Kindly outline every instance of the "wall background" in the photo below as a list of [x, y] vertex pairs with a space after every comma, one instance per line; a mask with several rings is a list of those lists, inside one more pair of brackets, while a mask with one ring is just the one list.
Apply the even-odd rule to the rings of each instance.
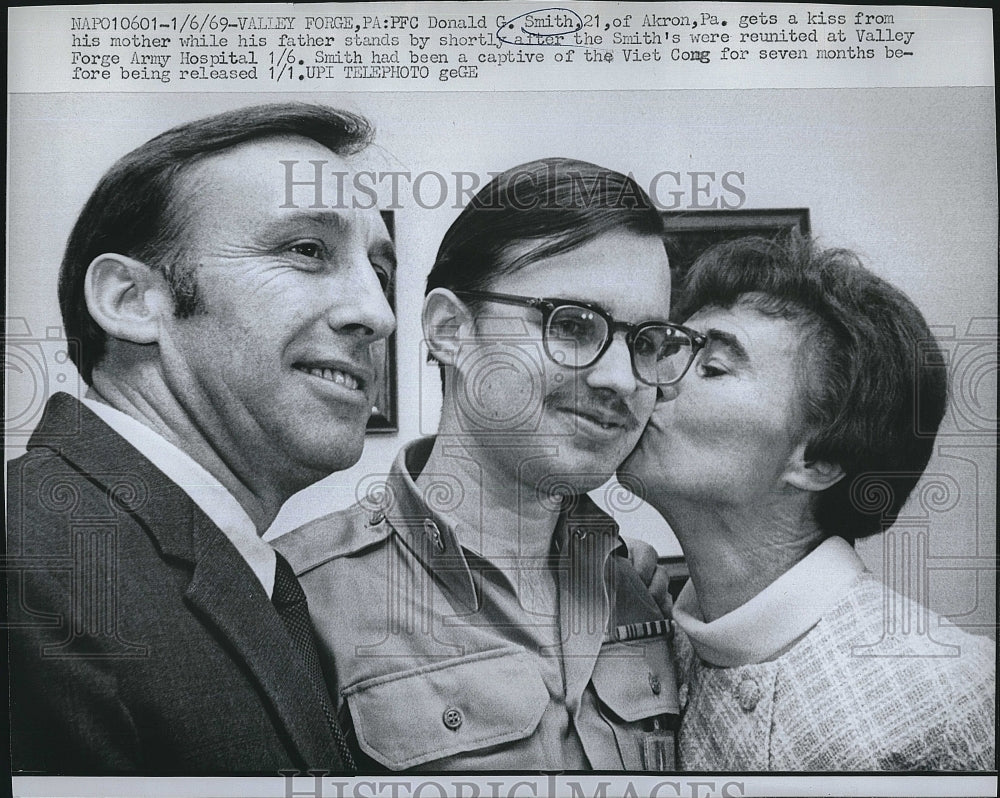
[[[947, 348], [953, 368], [953, 404], [927, 474], [892, 533], [859, 547], [871, 570], [930, 604], [937, 611], [979, 632], [995, 625], [996, 482], [997, 186], [994, 90], [990, 89], [931, 89], [401, 94], [309, 94], [307, 100], [358, 110], [378, 126], [377, 169], [487, 174], [544, 155], [571, 156], [634, 174], [643, 186], [661, 171], [744, 172], [745, 208], [809, 207], [813, 232], [825, 242], [858, 250], [874, 270], [906, 291], [924, 312]], [[54, 285], [63, 247], [76, 215], [102, 173], [122, 154], [176, 123], [251, 103], [289, 99], [288, 95], [191, 94], [17, 95], [9, 96], [7, 316], [10, 345], [5, 357], [7, 458], [18, 456], [49, 392], [79, 389], [72, 367], [51, 364], [42, 376], [34, 366], [41, 352], [50, 359], [60, 324]], [[268, 534], [274, 537], [306, 520], [352, 503], [359, 479], [387, 471], [401, 443], [434, 431], [441, 403], [437, 371], [424, 363], [419, 322], [423, 282], [444, 231], [457, 215], [452, 194], [441, 209], [422, 209], [405, 190], [396, 212], [399, 434], [370, 436], [364, 457], [355, 468], [332, 476], [289, 501]], [[611, 485], [594, 493], [618, 518], [625, 534], [647, 539], [667, 554], [678, 552], [676, 542], [656, 513], [625, 499]]]

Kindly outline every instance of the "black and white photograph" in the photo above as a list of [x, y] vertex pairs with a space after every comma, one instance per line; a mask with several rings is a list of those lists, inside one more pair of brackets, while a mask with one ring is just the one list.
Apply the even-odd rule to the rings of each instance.
[[[746, 3], [492, 3], [100, 6], [11, 9], [8, 45], [14, 65], [7, 100], [7, 252], [5, 329], [6, 613], [10, 772], [15, 796], [520, 796], [995, 795], [998, 172], [990, 10]], [[967, 37], [966, 63], [928, 70], [958, 31]]]

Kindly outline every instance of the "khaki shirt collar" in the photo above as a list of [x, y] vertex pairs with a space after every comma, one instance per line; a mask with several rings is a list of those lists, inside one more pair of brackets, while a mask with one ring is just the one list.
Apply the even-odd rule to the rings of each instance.
[[[435, 439], [429, 436], [402, 447], [383, 486], [371, 492], [369, 527], [380, 528], [382, 538], [395, 530], [403, 543], [422, 561], [426, 563], [437, 581], [458, 602], [472, 611], [480, 609], [480, 593], [476, 586], [476, 574], [467, 561], [469, 554], [460, 543], [451, 524], [439, 513], [429, 506], [415, 481], [429, 458]], [[570, 534], [581, 540], [590, 538], [589, 550], [602, 565], [611, 553], [624, 548], [615, 520], [601, 510], [587, 494], [576, 496], [560, 518], [556, 533], [557, 546], [562, 541], [562, 551]], [[367, 544], [373, 541], [366, 534]]]

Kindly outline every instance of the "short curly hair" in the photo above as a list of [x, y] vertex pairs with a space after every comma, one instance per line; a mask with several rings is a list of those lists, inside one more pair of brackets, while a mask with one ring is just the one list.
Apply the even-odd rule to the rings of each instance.
[[892, 524], [928, 464], [949, 397], [944, 356], [920, 311], [906, 295], [867, 269], [856, 254], [846, 249], [823, 249], [814, 241], [795, 235], [774, 239], [751, 237], [720, 244], [705, 252], [692, 267], [677, 308], [677, 318], [684, 319], [703, 307], [729, 308], [741, 303], [763, 314], [795, 321], [803, 332], [797, 379], [802, 413], [813, 432], [806, 449], [806, 460], [833, 462], [843, 469], [846, 477], [818, 495], [814, 505], [815, 520], [825, 533], [853, 540], [882, 531]]

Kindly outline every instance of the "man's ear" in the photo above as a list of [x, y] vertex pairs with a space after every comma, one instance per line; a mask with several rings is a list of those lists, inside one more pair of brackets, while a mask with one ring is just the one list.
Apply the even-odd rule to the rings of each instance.
[[435, 288], [424, 299], [422, 317], [423, 335], [430, 354], [440, 363], [454, 367], [463, 339], [467, 340], [473, 321], [471, 314], [463, 302], [457, 298], [452, 291], [444, 288]]
[[808, 443], [800, 443], [794, 450], [783, 476], [784, 481], [788, 484], [805, 491], [817, 492], [825, 490], [835, 484], [845, 476], [843, 469], [840, 465], [820, 460], [806, 460], [805, 453]]
[[139, 344], [156, 343], [159, 337], [160, 320], [164, 311], [172, 312], [172, 302], [164, 276], [159, 270], [131, 257], [107, 252], [97, 257], [89, 265], [85, 278], [85, 297], [89, 313], [98, 325], [111, 337]]

